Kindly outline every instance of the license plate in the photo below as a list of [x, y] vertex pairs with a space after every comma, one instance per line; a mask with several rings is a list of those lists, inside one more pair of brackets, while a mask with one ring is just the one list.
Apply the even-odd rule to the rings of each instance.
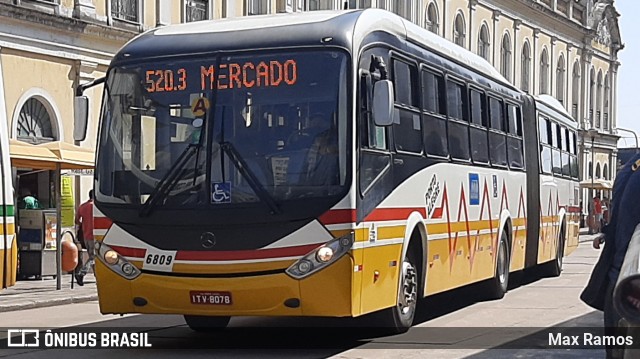
[[190, 300], [192, 304], [209, 305], [232, 305], [232, 296], [231, 292], [214, 292], [194, 291], [190, 291]]

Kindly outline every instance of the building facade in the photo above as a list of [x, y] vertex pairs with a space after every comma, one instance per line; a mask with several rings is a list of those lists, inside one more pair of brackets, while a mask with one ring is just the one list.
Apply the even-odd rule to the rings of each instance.
[[[127, 41], [141, 32], [157, 26], [208, 19], [287, 12], [376, 7], [392, 11], [485, 58], [516, 86], [532, 94], [548, 94], [557, 98], [575, 118], [581, 127], [582, 179], [596, 178], [611, 181], [615, 175], [617, 134], [616, 121], [618, 51], [623, 48], [618, 25], [618, 14], [612, 0], [172, 0], [0, 0], [0, 120], [8, 122], [9, 138], [35, 143], [57, 140], [73, 143], [73, 100], [75, 87], [104, 75], [113, 54]], [[94, 149], [102, 85], [86, 92], [91, 99], [89, 132], [86, 140], [78, 145]], [[84, 198], [92, 180], [88, 177], [76, 181], [77, 202]], [[46, 183], [37, 185], [46, 188]]]

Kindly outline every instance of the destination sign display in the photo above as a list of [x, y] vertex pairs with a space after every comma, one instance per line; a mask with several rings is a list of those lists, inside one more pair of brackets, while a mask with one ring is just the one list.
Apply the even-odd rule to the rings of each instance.
[[298, 64], [296, 60], [288, 59], [286, 60], [272, 60], [256, 62], [231, 63], [221, 63], [217, 65], [203, 64], [199, 66], [175, 68], [170, 69], [157, 67], [145, 70], [145, 88], [149, 93], [168, 92], [177, 92], [189, 89], [197, 89], [204, 91], [232, 89], [274, 87], [296, 85], [298, 78]]

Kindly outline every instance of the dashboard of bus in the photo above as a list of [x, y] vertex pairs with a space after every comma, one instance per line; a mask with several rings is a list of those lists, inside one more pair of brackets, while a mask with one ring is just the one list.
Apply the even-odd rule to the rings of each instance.
[[99, 149], [96, 169], [96, 202], [139, 209], [140, 216], [148, 216], [157, 210], [182, 208], [221, 208], [234, 204], [266, 206], [276, 213], [283, 202], [337, 196], [344, 193], [347, 188], [349, 162], [347, 82], [349, 57], [340, 50], [318, 50], [272, 51], [160, 59], [115, 66], [108, 71], [103, 101]]

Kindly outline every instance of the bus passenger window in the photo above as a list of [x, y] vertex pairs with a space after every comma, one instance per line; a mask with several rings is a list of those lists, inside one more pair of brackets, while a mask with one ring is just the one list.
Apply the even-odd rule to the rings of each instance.
[[448, 115], [450, 118], [467, 121], [466, 108], [466, 90], [464, 86], [453, 82], [447, 81], [447, 103]]
[[424, 140], [426, 152], [430, 155], [444, 157], [448, 156], [447, 130], [445, 112], [446, 107], [443, 101], [445, 97], [444, 81], [442, 76], [426, 71], [422, 71], [422, 77], [421, 75], [423, 94], [422, 98], [423, 102], [422, 106], [423, 114], [424, 132], [425, 140]]
[[422, 107], [424, 111], [436, 114], [445, 115], [445, 109], [442, 103], [442, 96], [444, 95], [443, 80], [441, 76], [428, 72], [422, 70], [422, 94], [423, 102]]
[[486, 122], [483, 118], [484, 105], [483, 100], [485, 95], [475, 90], [470, 90], [470, 110], [471, 114], [470, 137], [470, 143], [472, 160], [476, 163], [482, 163], [486, 164], [489, 163], [488, 142], [487, 137]]
[[552, 163], [551, 148], [545, 145], [541, 145], [541, 162], [542, 172], [545, 174], [551, 174], [552, 170]]
[[540, 143], [547, 144], [551, 143], [550, 142], [548, 137], [547, 128], [547, 124], [548, 120], [542, 117], [539, 117], [539, 129]]
[[422, 129], [420, 115], [411, 111], [400, 108], [396, 108], [396, 110], [399, 114], [399, 124], [394, 124], [394, 136], [396, 148], [401, 151], [420, 153], [422, 152]]
[[490, 108], [490, 127], [495, 130], [499, 130], [500, 131], [505, 132], [505, 128], [503, 118], [504, 120], [502, 104], [502, 101], [494, 98], [490, 98], [489, 102]]
[[507, 165], [507, 150], [506, 137], [504, 133], [505, 128], [504, 123], [502, 101], [494, 98], [489, 98], [489, 109], [491, 129], [489, 132], [489, 152], [492, 165], [505, 166]]
[[478, 126], [482, 126], [486, 127], [486, 123], [483, 119], [483, 95], [479, 92], [471, 89], [470, 94], [471, 123]]
[[447, 84], [447, 106], [449, 118], [448, 128], [449, 150], [452, 158], [466, 160], [470, 160], [469, 141], [469, 129], [466, 112], [466, 88], [462, 85], [448, 81]]
[[394, 70], [393, 77], [395, 96], [395, 102], [412, 107], [418, 107], [418, 96], [417, 86], [415, 86], [415, 80], [417, 77], [416, 68], [400, 61], [394, 60]]
[[519, 108], [513, 105], [509, 104], [507, 105], [508, 127], [508, 132], [513, 135], [521, 137], [522, 135], [522, 127], [521, 118], [519, 115]]

